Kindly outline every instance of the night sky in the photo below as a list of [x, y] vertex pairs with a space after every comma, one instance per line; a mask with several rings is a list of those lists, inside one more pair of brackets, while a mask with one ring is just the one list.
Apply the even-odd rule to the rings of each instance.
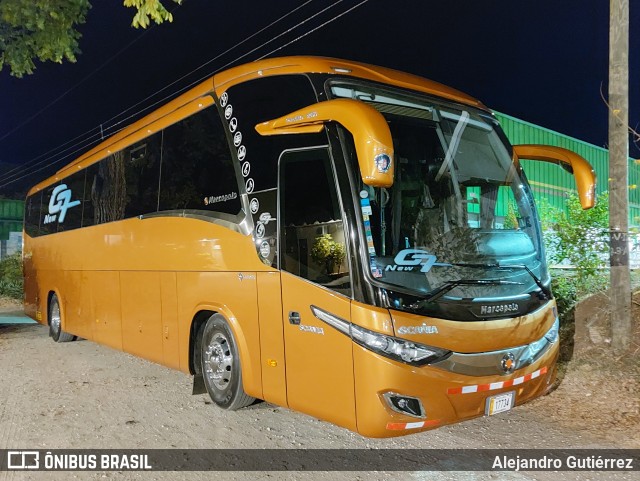
[[[10, 76], [7, 68], [0, 73], [0, 162], [33, 167], [0, 176], [0, 195], [35, 184], [79, 155], [89, 141], [99, 137], [100, 125], [108, 132], [124, 125], [118, 121], [219, 70], [263, 57], [308, 54], [350, 59], [399, 69], [442, 82], [479, 98], [490, 108], [601, 146], [606, 146], [608, 113], [599, 91], [607, 92], [609, 2], [605, 0], [447, 0], [369, 0], [343, 16], [298, 41], [271, 54], [276, 49], [359, 4], [363, 0], [313, 0], [288, 17], [240, 45], [236, 45], [305, 2], [301, 0], [258, 1], [254, 0], [185, 0], [181, 8], [164, 1], [174, 12], [174, 22], [142, 30], [129, 27], [134, 10], [122, 7], [120, 1], [95, 1], [82, 30], [81, 53], [76, 64], [38, 64], [35, 74], [19, 79]], [[640, 2], [631, 1], [630, 84], [630, 122], [633, 128], [640, 124]], [[71, 150], [57, 156], [55, 149], [63, 145]], [[630, 155], [640, 158], [640, 149], [632, 145]], [[306, 20], [327, 7], [325, 12]], [[118, 115], [143, 100], [138, 106]]]

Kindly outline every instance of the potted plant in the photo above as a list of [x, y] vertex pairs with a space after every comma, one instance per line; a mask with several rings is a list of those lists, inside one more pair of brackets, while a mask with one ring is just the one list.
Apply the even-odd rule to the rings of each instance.
[[334, 241], [331, 234], [323, 234], [315, 238], [311, 251], [311, 256], [314, 262], [324, 268], [327, 275], [331, 275], [337, 266], [339, 273], [340, 271], [340, 267], [346, 256], [346, 250], [344, 244]]

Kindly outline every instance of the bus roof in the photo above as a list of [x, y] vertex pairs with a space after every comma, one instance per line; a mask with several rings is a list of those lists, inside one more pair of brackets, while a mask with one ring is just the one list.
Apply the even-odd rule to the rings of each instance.
[[355, 77], [388, 84], [446, 98], [453, 101], [482, 108], [486, 108], [475, 98], [442, 84], [414, 75], [391, 69], [358, 62], [332, 58], [304, 56], [293, 56], [261, 60], [235, 67], [219, 73], [214, 76], [214, 84], [216, 91], [220, 91], [242, 82], [265, 76], [301, 73], [322, 73]]
[[[164, 118], [163, 124], [169, 125], [185, 117], [182, 107], [215, 91], [221, 92], [237, 84], [258, 78], [269, 76], [306, 73], [322, 73], [369, 80], [421, 92], [479, 108], [487, 109], [480, 101], [460, 91], [421, 77], [392, 69], [346, 60], [332, 58], [305, 56], [293, 56], [260, 60], [235, 67], [218, 73], [137, 121], [111, 136], [61, 169], [51, 177], [33, 187], [28, 194], [34, 193], [64, 177], [76, 170], [87, 166], [106, 157], [113, 151], [127, 146], [147, 136], [151, 131], [148, 127]], [[213, 103], [211, 97], [207, 104]]]

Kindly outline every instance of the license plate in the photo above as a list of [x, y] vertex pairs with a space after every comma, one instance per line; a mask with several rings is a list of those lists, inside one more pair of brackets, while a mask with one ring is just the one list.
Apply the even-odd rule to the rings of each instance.
[[493, 415], [510, 410], [513, 406], [515, 401], [515, 391], [514, 391], [504, 393], [492, 396], [486, 399], [485, 412], [486, 415]]

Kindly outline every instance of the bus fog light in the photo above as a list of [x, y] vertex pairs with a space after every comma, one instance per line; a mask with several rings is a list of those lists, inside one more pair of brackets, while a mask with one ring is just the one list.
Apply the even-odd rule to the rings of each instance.
[[418, 398], [403, 395], [391, 392], [383, 393], [383, 396], [388, 406], [394, 411], [406, 415], [419, 418], [427, 418], [421, 402]]

